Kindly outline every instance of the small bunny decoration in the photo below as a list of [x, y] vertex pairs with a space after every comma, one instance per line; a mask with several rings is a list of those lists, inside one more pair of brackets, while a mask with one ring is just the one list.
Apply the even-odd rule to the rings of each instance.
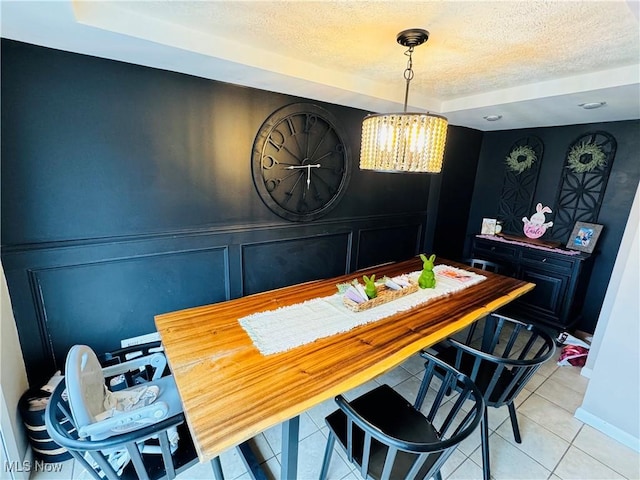
[[418, 283], [419, 287], [423, 289], [428, 288], [435, 288], [436, 281], [434, 272], [433, 271], [434, 266], [435, 254], [432, 254], [428, 259], [424, 254], [420, 254], [420, 257], [423, 261], [423, 269], [418, 279]]
[[546, 231], [546, 229], [554, 226], [552, 221], [545, 223], [545, 213], [550, 213], [553, 211], [547, 206], [543, 206], [539, 202], [536, 207], [536, 213], [532, 215], [530, 220], [525, 217], [521, 220], [524, 222], [524, 232], [527, 237], [536, 239], [542, 236]]
[[375, 280], [375, 274], [374, 274], [370, 276], [372, 277], [367, 277], [365, 274], [363, 277], [364, 282], [365, 280], [365, 285], [364, 290], [369, 299], [374, 299], [377, 295], [377, 289], [374, 282]]

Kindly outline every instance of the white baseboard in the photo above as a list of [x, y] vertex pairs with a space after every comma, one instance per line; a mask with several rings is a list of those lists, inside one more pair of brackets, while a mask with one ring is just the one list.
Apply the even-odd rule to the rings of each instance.
[[30, 470], [24, 466], [32, 464], [32, 450], [28, 445], [24, 458], [20, 460], [13, 436], [13, 432], [7, 428], [0, 429], [0, 459], [2, 459], [0, 466], [0, 478], [11, 480], [28, 480], [30, 476]]
[[591, 368], [586, 367], [582, 367], [581, 371], [580, 372], [581, 375], [589, 379], [591, 379], [593, 371]]
[[[6, 478], [2, 475], [6, 475], [12, 480], [29, 480], [29, 472], [22, 468], [11, 469], [14, 471], [8, 471], [6, 461], [17, 467], [25, 465], [24, 461], [31, 461], [31, 450], [27, 444], [24, 458], [21, 458], [21, 449], [24, 451], [24, 445], [22, 448], [18, 445], [14, 431], [14, 426], [11, 421], [8, 408], [2, 388], [0, 384], [0, 449], [2, 449], [2, 455], [3, 463], [0, 467], [0, 478]], [[18, 421], [22, 418], [18, 416]]]
[[587, 424], [619, 442], [640, 453], [640, 438], [636, 438], [624, 431], [612, 425], [598, 417], [579, 407], [576, 411], [574, 416], [579, 420], [586, 424]]

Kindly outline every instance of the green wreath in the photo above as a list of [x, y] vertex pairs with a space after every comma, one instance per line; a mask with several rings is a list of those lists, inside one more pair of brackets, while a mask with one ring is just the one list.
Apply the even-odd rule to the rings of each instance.
[[[606, 164], [606, 155], [599, 146], [594, 143], [588, 142], [582, 142], [579, 144], [574, 146], [571, 150], [568, 156], [568, 163], [567, 167], [577, 174], [590, 172], [597, 168], [602, 167]], [[587, 156], [591, 157], [589, 162], [585, 162], [581, 160]]]
[[519, 146], [514, 148], [506, 158], [505, 163], [510, 170], [518, 174], [523, 172], [526, 170], [531, 168], [537, 159], [535, 152], [530, 146]]

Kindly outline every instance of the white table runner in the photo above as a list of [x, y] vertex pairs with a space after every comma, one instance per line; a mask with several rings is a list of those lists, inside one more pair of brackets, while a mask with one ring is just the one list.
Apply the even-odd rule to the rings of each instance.
[[[257, 313], [238, 319], [240, 324], [248, 334], [259, 351], [264, 355], [283, 352], [319, 339], [347, 331], [358, 326], [377, 321], [397, 313], [461, 290], [485, 280], [484, 276], [445, 265], [438, 265], [433, 268], [436, 275], [436, 287], [432, 289], [420, 289], [416, 292], [367, 310], [356, 312], [350, 310], [342, 303], [342, 295], [337, 293], [331, 296], [309, 300], [302, 303], [264, 312]], [[416, 281], [421, 272], [417, 271], [409, 274], [412, 279]]]

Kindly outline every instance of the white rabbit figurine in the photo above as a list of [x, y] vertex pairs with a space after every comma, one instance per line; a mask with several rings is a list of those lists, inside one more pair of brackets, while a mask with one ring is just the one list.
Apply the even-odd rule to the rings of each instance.
[[553, 221], [545, 222], [545, 213], [550, 213], [553, 211], [547, 206], [543, 206], [539, 202], [536, 207], [536, 213], [532, 215], [530, 221], [527, 217], [523, 217], [522, 221], [524, 222], [524, 232], [527, 237], [536, 239], [544, 235], [547, 229], [553, 226]]

